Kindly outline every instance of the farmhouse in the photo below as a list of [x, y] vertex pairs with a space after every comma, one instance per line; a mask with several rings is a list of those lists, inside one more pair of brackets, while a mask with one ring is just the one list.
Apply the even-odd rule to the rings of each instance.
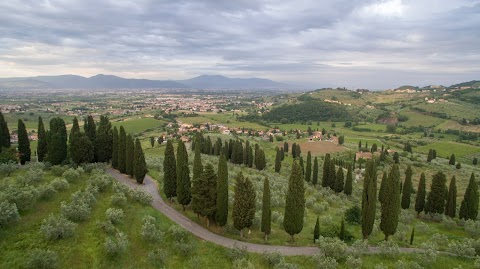
[[370, 152], [357, 152], [356, 154], [356, 158], [357, 160], [362, 159], [371, 159], [372, 157], [372, 153]]

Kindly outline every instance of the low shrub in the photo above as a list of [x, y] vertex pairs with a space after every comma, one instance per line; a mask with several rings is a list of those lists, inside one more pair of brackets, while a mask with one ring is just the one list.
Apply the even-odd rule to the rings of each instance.
[[106, 217], [110, 222], [114, 224], [118, 224], [122, 222], [123, 221], [124, 213], [122, 209], [112, 208], [108, 208], [106, 211]]
[[379, 245], [380, 250], [380, 254], [385, 257], [389, 258], [393, 258], [398, 256], [400, 252], [399, 247], [395, 242], [391, 241], [382, 241]]
[[[141, 237], [146, 241], [152, 243], [158, 242], [161, 238], [163, 234], [162, 233], [156, 226], [155, 224], [156, 220], [154, 217], [150, 216], [146, 216], [143, 220], [143, 224], [141, 230]], [[184, 238], [185, 237], [181, 237], [183, 242]]]
[[53, 198], [57, 192], [53, 186], [51, 185], [53, 184], [44, 184], [38, 188], [39, 194], [39, 198], [43, 200], [49, 200]]
[[108, 256], [112, 258], [120, 254], [125, 253], [128, 247], [129, 243], [128, 237], [123, 233], [122, 232], [118, 232], [115, 237], [115, 239], [110, 238], [106, 238], [104, 245], [105, 250]]
[[53, 269], [58, 267], [58, 255], [56, 252], [49, 250], [45, 250], [35, 249], [30, 253], [25, 266], [28, 269]]
[[61, 211], [62, 215], [66, 217], [68, 219], [74, 222], [81, 222], [86, 220], [90, 217], [91, 211], [90, 207], [85, 203], [80, 201], [78, 202], [73, 202], [73, 201], [69, 203], [63, 202], [61, 204]]
[[99, 192], [103, 192], [107, 190], [107, 188], [110, 184], [112, 181], [111, 176], [104, 174], [104, 172], [102, 170], [101, 173], [98, 173], [93, 175], [89, 178], [88, 183], [96, 187], [97, 187]]
[[227, 251], [227, 256], [233, 261], [244, 259], [248, 259], [248, 254], [247, 250], [245, 246], [240, 246], [235, 244], [233, 248], [228, 248]]
[[99, 227], [107, 234], [112, 235], [116, 233], [117, 232], [117, 228], [115, 227], [111, 221], [107, 220], [108, 221], [98, 222]]
[[114, 206], [122, 207], [126, 205], [127, 201], [127, 199], [123, 192], [118, 192], [120, 193], [115, 193], [111, 198], [111, 204]]
[[460, 257], [468, 257], [475, 256], [476, 253], [474, 248], [473, 245], [474, 240], [466, 238], [460, 241], [452, 241], [448, 244], [447, 251], [456, 255]]
[[67, 180], [63, 178], [59, 177], [57, 178], [55, 178], [51, 183], [51, 184], [57, 191], [61, 191], [65, 190], [69, 188], [69, 184]]
[[[167, 252], [161, 249], [158, 248], [154, 250], [149, 252], [147, 256], [147, 260], [154, 266], [157, 268], [163, 268], [166, 264], [168, 260], [168, 257]], [[196, 264], [197, 266], [199, 265], [197, 264]]]
[[132, 199], [144, 205], [150, 205], [153, 200], [153, 197], [149, 194], [142, 190], [138, 188], [135, 189], [131, 191], [131, 195]]
[[272, 267], [277, 265], [280, 263], [284, 260], [284, 258], [281, 253], [280, 253], [277, 251], [273, 252], [267, 252], [263, 254], [263, 257], [267, 265], [271, 266]]
[[91, 207], [96, 203], [96, 198], [93, 193], [86, 190], [82, 191], [78, 191], [72, 194], [71, 198], [71, 202], [74, 203], [84, 203]]
[[54, 175], [58, 177], [62, 176], [62, 175], [67, 169], [67, 167], [59, 165], [55, 165], [51, 167], [50, 170], [52, 173]]
[[345, 263], [346, 267], [349, 268], [354, 269], [358, 269], [362, 268], [363, 263], [362, 259], [357, 257], [357, 258], [352, 256], [348, 256]]
[[80, 176], [79, 172], [72, 168], [71, 168], [67, 170], [62, 174], [62, 177], [66, 179], [69, 183], [71, 183], [78, 179]]
[[471, 236], [475, 238], [479, 238], [480, 236], [480, 221], [467, 220], [466, 222], [465, 220], [464, 228], [465, 232], [466, 232]]
[[20, 218], [17, 207], [15, 203], [10, 203], [6, 201], [4, 201], [0, 203], [0, 227], [4, 227], [11, 224], [12, 223], [18, 221]]
[[43, 220], [41, 225], [40, 230], [43, 234], [47, 240], [56, 240], [68, 238], [73, 236], [76, 226], [76, 224], [70, 221], [62, 215], [56, 215], [50, 214], [48, 218]]
[[318, 254], [313, 257], [315, 262], [315, 267], [318, 269], [336, 269], [338, 265], [338, 263], [335, 258], [327, 256], [323, 254]]
[[232, 267], [232, 269], [255, 269], [255, 267], [248, 259], [244, 258], [242, 259], [234, 260]]
[[177, 225], [173, 225], [169, 228], [168, 232], [176, 242], [187, 240], [189, 235], [187, 231], [179, 226]]
[[179, 253], [182, 257], [186, 257], [190, 256], [195, 252], [196, 246], [193, 242], [186, 242], [180, 241], [182, 242], [175, 242], [174, 246], [175, 248]]
[[346, 255], [346, 254], [348, 247], [345, 243], [338, 238], [334, 237], [326, 237], [320, 236], [320, 237], [317, 242], [318, 245], [321, 250], [325, 255], [327, 257], [331, 257], [335, 259], [336, 260], [343, 259]]
[[11, 185], [4, 190], [4, 194], [6, 199], [11, 203], [15, 203], [18, 210], [23, 211], [30, 209], [36, 202], [40, 195], [38, 190], [33, 186], [15, 186]]

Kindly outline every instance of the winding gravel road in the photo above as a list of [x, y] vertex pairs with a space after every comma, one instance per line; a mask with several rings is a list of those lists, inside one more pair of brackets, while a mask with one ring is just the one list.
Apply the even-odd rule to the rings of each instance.
[[[139, 185], [133, 180], [126, 175], [122, 174], [116, 170], [110, 168], [106, 171], [113, 176], [118, 181], [132, 188], [140, 188], [152, 195], [153, 199], [152, 206], [173, 221], [196, 236], [202, 239], [224, 247], [231, 248], [236, 246], [241, 247], [245, 247], [247, 251], [257, 253], [278, 252], [286, 256], [311, 256], [320, 253], [320, 249], [317, 247], [295, 247], [289, 246], [267, 245], [249, 243], [227, 238], [211, 232], [188, 218], [181, 213], [169, 206], [161, 197], [158, 192], [157, 187], [153, 179], [146, 175], [143, 185]], [[400, 248], [400, 252], [405, 253], [423, 252], [423, 249], [409, 248]], [[375, 247], [369, 247], [369, 253], [374, 254], [379, 253], [379, 248]]]

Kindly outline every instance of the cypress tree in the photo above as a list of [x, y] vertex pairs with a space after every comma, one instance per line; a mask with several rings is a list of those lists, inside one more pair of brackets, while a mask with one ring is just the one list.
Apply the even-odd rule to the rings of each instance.
[[125, 173], [126, 171], [126, 134], [125, 130], [123, 126], [120, 126], [118, 144], [118, 169], [121, 173]]
[[348, 167], [346, 179], [344, 193], [347, 195], [351, 195], [353, 190], [353, 180], [352, 165], [349, 164]]
[[393, 156], [393, 159], [395, 164], [399, 164], [399, 156], [398, 152], [395, 152]]
[[163, 164], [164, 168], [163, 189], [166, 196], [172, 202], [172, 198], [176, 196], [176, 185], [177, 179], [176, 166], [176, 162], [173, 144], [172, 140], [167, 140]]
[[312, 158], [311, 153], [309, 150], [307, 154], [306, 164], [305, 177], [305, 181], [310, 182], [312, 177]]
[[472, 163], [473, 165], [477, 165], [478, 163], [478, 158], [476, 157], [474, 157]]
[[176, 166], [177, 182], [176, 188], [177, 198], [178, 202], [183, 206], [183, 210], [185, 211], [185, 206], [189, 204], [191, 200], [191, 188], [190, 175], [188, 163], [188, 156], [186, 148], [182, 140], [179, 140], [177, 150], [177, 168]]
[[388, 176], [384, 192], [385, 197], [389, 197], [383, 201], [381, 208], [381, 220], [380, 227], [381, 231], [385, 234], [385, 240], [388, 240], [388, 236], [395, 234], [397, 229], [400, 210], [400, 174], [398, 165], [393, 165]]
[[70, 144], [73, 139], [74, 135], [78, 132], [80, 132], [80, 129], [79, 125], [78, 120], [75, 116], [73, 119], [72, 127], [70, 131], [70, 134], [68, 140]]
[[469, 183], [465, 192], [463, 201], [462, 201], [460, 209], [459, 216], [462, 219], [469, 220], [476, 220], [478, 214], [479, 200], [478, 183], [476, 182], [474, 174], [472, 172]]
[[249, 159], [248, 167], [252, 168], [253, 166], [254, 158], [253, 154], [253, 150], [252, 146], [249, 147], [248, 156], [249, 154], [248, 161]]
[[296, 152], [297, 146], [296, 148], [296, 143], [294, 143], [292, 144], [291, 153], [293, 159], [294, 157], [294, 160], [297, 156]]
[[299, 164], [301, 169], [302, 175], [305, 175], [305, 169], [304, 160], [302, 156], [300, 156], [299, 159]]
[[287, 233], [290, 234], [292, 242], [294, 241], [294, 235], [300, 233], [303, 228], [303, 224], [305, 207], [305, 188], [303, 180], [303, 176], [299, 164], [294, 160], [291, 174], [289, 180], [288, 192], [287, 192], [285, 209], [284, 220], [284, 228]]
[[450, 156], [449, 163], [451, 165], [455, 165], [456, 161], [455, 154], [453, 154]]
[[330, 154], [327, 153], [325, 156], [323, 166], [322, 186], [323, 187], [328, 187], [329, 185], [329, 179], [330, 171], [329, 173], [330, 163]]
[[[47, 152], [47, 142], [46, 133], [43, 121], [41, 117], [39, 115], [38, 125], [37, 136], [38, 134], [37, 149], [37, 159], [39, 162], [43, 162]], [[1, 152], [1, 148], [0, 146], [0, 150]]]
[[133, 178], [134, 176], [134, 161], [135, 147], [135, 143], [131, 134], [127, 134], [126, 136], [125, 147], [125, 173]]
[[207, 217], [207, 228], [210, 222], [215, 217], [216, 205], [216, 199], [217, 177], [214, 171], [212, 164], [208, 163], [205, 167], [200, 176], [193, 180], [192, 195], [192, 209], [197, 215], [201, 215]]
[[418, 188], [416, 196], [415, 207], [415, 211], [417, 212], [417, 216], [423, 211], [425, 206], [426, 188], [426, 178], [424, 173], [422, 172]]
[[372, 231], [375, 218], [376, 209], [377, 189], [377, 181], [376, 168], [374, 163], [372, 160], [368, 160], [366, 166], [366, 170], [364, 178], [362, 201], [362, 237], [367, 240]]
[[[193, 175], [192, 180], [194, 181], [200, 178], [201, 176], [203, 171], [203, 167], [201, 159], [200, 147], [195, 147], [194, 157], [193, 166]], [[192, 185], [195, 185], [195, 183], [192, 183]]]
[[427, 201], [425, 207], [425, 213], [429, 213], [432, 214], [436, 213], [440, 214], [444, 213], [445, 207], [445, 201], [447, 192], [446, 181], [446, 175], [442, 172], [437, 172], [433, 177], [430, 192], [427, 197]]
[[406, 170], [405, 175], [405, 182], [403, 185], [402, 195], [401, 206], [404, 209], [408, 209], [410, 206], [410, 200], [413, 187], [412, 186], [412, 178], [413, 172], [411, 166], [409, 165]]
[[29, 162], [31, 157], [30, 142], [28, 136], [28, 134], [24, 123], [23, 120], [19, 119], [18, 122], [18, 131], [17, 129], [18, 135], [18, 152], [20, 156], [19, 157], [21, 165], [24, 165], [28, 160]]
[[432, 152], [433, 159], [436, 159], [437, 155], [437, 153], [435, 149], [433, 149]]
[[203, 184], [206, 184], [202, 180], [203, 166], [201, 162], [200, 151], [200, 147], [196, 145], [195, 150], [193, 169], [192, 186], [191, 190], [192, 196], [192, 202], [191, 207], [193, 212], [197, 214], [197, 219], [202, 214], [202, 210], [204, 205], [202, 204], [203, 200], [202, 193]]
[[281, 153], [278, 147], [277, 148], [276, 152], [275, 165], [275, 172], [279, 173], [281, 168]]
[[263, 150], [264, 149], [259, 149], [257, 154], [257, 150], [256, 152], [256, 164], [255, 164], [257, 169], [259, 170], [263, 170], [265, 168], [266, 164], [265, 154]]
[[95, 151], [94, 158], [95, 163], [97, 160], [95, 145], [96, 145], [96, 124], [94, 120], [92, 115], [88, 115], [85, 121], [84, 129], [85, 133], [92, 143], [92, 144], [94, 147], [94, 153]]
[[141, 146], [141, 144], [138, 138], [135, 141], [134, 159], [133, 161], [134, 165], [133, 166], [134, 172], [134, 176], [138, 184], [142, 184], [146, 175], [148, 171], [147, 167], [143, 150]]
[[315, 156], [313, 164], [312, 182], [312, 183], [315, 187], [318, 182], [318, 158]]
[[268, 177], [265, 177], [264, 182], [263, 194], [262, 201], [262, 213], [261, 226], [261, 230], [264, 234], [265, 236], [265, 241], [268, 241], [268, 235], [270, 234], [271, 230], [271, 220], [270, 191], [269, 182]]
[[317, 217], [316, 222], [314, 229], [314, 236], [313, 241], [314, 243], [319, 239], [320, 235], [319, 219], [318, 215]]
[[344, 218], [342, 218], [340, 227], [339, 238], [340, 240], [345, 241], [346, 237], [345, 223]]
[[289, 145], [288, 142], [284, 142], [284, 152], [287, 153], [288, 153], [289, 149]]
[[335, 170], [335, 164], [334, 160], [331, 160], [329, 166], [329, 172], [328, 185], [330, 189], [334, 190], [335, 188], [336, 175]]
[[345, 182], [344, 174], [343, 169], [342, 167], [339, 167], [337, 172], [336, 174], [335, 189], [334, 189], [336, 193], [339, 193], [343, 191], [344, 190]]
[[155, 144], [155, 139], [152, 135], [150, 138], [151, 147], [153, 148]]
[[218, 173], [217, 192], [217, 196], [216, 207], [217, 205], [216, 214], [216, 221], [219, 226], [225, 226], [227, 222], [228, 216], [228, 199], [229, 195], [228, 184], [228, 170], [227, 161], [224, 155], [221, 154], [218, 165]]
[[456, 214], [456, 200], [457, 192], [456, 183], [456, 179], [454, 175], [451, 179], [447, 198], [445, 209], [445, 215], [449, 216], [450, 218], [454, 218]]
[[96, 151], [97, 161], [107, 163], [112, 159], [113, 147], [113, 140], [111, 124], [107, 116], [100, 116], [100, 120], [98, 128], [96, 135], [95, 145], [94, 147]]
[[247, 176], [246, 179], [241, 172], [236, 175], [236, 182], [234, 190], [235, 192], [234, 197], [233, 210], [232, 215], [234, 227], [240, 231], [240, 237], [244, 238], [243, 237], [243, 228], [249, 227], [253, 224], [253, 220], [255, 213], [255, 192], [252, 183]]
[[0, 111], [0, 152], [1, 152], [3, 148], [9, 148], [11, 144], [10, 137], [10, 132], [8, 128], [8, 125], [2, 113]]
[[388, 180], [387, 177], [387, 172], [384, 172], [382, 178], [379, 191], [378, 200], [382, 205], [385, 198], [385, 185], [386, 185]]
[[414, 239], [415, 230], [415, 226], [413, 226], [411, 233], [410, 241], [410, 245], [413, 245]]
[[111, 156], [112, 162], [112, 166], [114, 169], [118, 169], [118, 148], [119, 136], [118, 131], [116, 127], [113, 128], [112, 137], [112, 151]]
[[431, 162], [433, 159], [433, 151], [431, 148], [428, 153], [427, 160], [427, 162]]
[[58, 165], [62, 163], [66, 159], [67, 155], [67, 133], [65, 124], [64, 120], [58, 117], [50, 119], [50, 129], [48, 137], [47, 146], [47, 161], [54, 165]]
[[93, 160], [94, 156], [94, 149], [92, 144], [88, 137], [82, 132], [78, 130], [71, 135], [70, 146], [69, 151], [70, 149], [70, 156], [73, 162], [77, 165], [84, 163], [89, 163]]

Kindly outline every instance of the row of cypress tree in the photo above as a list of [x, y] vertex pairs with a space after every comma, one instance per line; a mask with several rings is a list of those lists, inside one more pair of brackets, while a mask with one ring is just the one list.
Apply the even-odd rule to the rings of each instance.
[[145, 176], [148, 171], [143, 150], [139, 139], [137, 137], [135, 140], [131, 134], [127, 134], [123, 126], [120, 125], [119, 132], [116, 127], [113, 128], [112, 137], [112, 150], [111, 154], [112, 160], [112, 167], [118, 170], [122, 173], [126, 174], [135, 179], [137, 183], [142, 184], [144, 180]]

